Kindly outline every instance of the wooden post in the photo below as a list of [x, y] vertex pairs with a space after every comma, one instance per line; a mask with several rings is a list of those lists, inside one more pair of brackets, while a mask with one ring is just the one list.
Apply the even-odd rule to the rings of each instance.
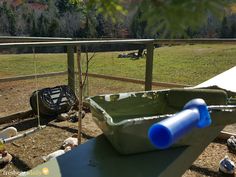
[[146, 67], [145, 82], [145, 91], [153, 89], [152, 88], [152, 82], [153, 66], [153, 60], [154, 48], [154, 44], [152, 43], [150, 43], [146, 45], [147, 50], [146, 63]]
[[68, 85], [74, 92], [75, 90], [75, 78], [74, 63], [74, 47], [72, 46], [67, 46], [67, 62], [68, 66], [67, 64], [68, 68]]
[[77, 49], [77, 60], [78, 74], [79, 90], [78, 96], [79, 98], [79, 107], [78, 124], [78, 145], [81, 144], [81, 137], [82, 121], [82, 112], [83, 96], [82, 98], [83, 92], [83, 85], [82, 76], [81, 59], [81, 46], [77, 46], [76, 51]]
[[89, 79], [88, 81], [89, 77], [88, 75], [89, 65], [89, 58], [87, 50], [85, 54], [86, 55], [86, 59], [85, 66], [86, 70], [85, 68], [85, 75], [87, 75], [83, 78], [85, 79], [83, 87], [83, 97], [85, 98], [89, 96]]

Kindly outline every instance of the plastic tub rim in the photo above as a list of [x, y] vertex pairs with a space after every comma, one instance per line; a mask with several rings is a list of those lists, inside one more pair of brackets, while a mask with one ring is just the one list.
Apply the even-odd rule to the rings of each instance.
[[131, 124], [144, 121], [145, 120], [151, 120], [158, 119], [158, 116], [154, 116], [142, 117], [129, 119], [123, 120], [119, 122], [115, 123], [114, 121], [113, 123], [113, 118], [100, 106], [93, 100], [89, 98], [90, 104], [90, 105], [96, 109], [99, 109], [101, 111], [105, 118], [107, 123], [111, 126], [119, 126], [124, 125]]
[[[98, 109], [101, 111], [108, 125], [113, 126], [117, 126], [133, 124], [138, 123], [136, 124], [140, 123], [145, 120], [154, 120], [159, 118], [157, 114], [157, 116], [153, 116], [143, 117], [129, 119], [123, 120], [117, 123], [113, 122], [113, 118], [100, 106], [98, 105], [96, 101], [93, 100], [94, 97], [98, 97], [101, 96], [103, 97], [109, 95], [109, 96], [122, 94], [126, 94], [128, 93], [132, 95], [133, 94], [138, 94], [151, 93], [156, 92], [154, 93], [162, 92], [166, 91], [167, 92], [173, 89], [160, 89], [162, 90], [157, 90], [143, 91], [131, 92], [112, 94], [103, 94], [94, 96], [86, 98], [86, 99], [93, 108]], [[188, 90], [189, 89], [196, 89], [192, 87], [185, 87], [184, 89]], [[167, 115], [166, 118], [168, 117]]]
[[[101, 111], [105, 118], [107, 123], [111, 126], [118, 126], [130, 124], [139, 123], [143, 122], [145, 120], [151, 120], [158, 119], [158, 114], [157, 116], [153, 116], [143, 117], [129, 119], [123, 120], [117, 123], [113, 122], [113, 118], [99, 105], [93, 99], [94, 97], [103, 96], [109, 95], [109, 96], [121, 94], [125, 94], [123, 93], [120, 93], [116, 94], [104, 94], [91, 97], [90, 97], [85, 100], [88, 100], [90, 104], [93, 108], [98, 109]], [[162, 90], [155, 90], [147, 91], [131, 92], [127, 92], [130, 94], [151, 93], [156, 92], [156, 93], [164, 91], [168, 91], [172, 89], [164, 89]]]

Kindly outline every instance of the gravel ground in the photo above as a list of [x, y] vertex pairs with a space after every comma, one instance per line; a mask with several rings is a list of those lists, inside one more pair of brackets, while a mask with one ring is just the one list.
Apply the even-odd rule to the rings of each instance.
[[[41, 157], [59, 149], [63, 141], [77, 132], [77, 124], [65, 121], [63, 122], [49, 121], [43, 120], [43, 123], [47, 123], [48, 125], [45, 129], [26, 137], [6, 145], [7, 151], [13, 155], [13, 161], [0, 170], [0, 176], [16, 176], [19, 172], [28, 170], [44, 162]], [[209, 176], [218, 177], [224, 176], [218, 172], [218, 163], [226, 154], [236, 163], [236, 155], [229, 152], [224, 141], [214, 140], [205, 150], [185, 173], [183, 177], [198, 177], [202, 176], [205, 177]], [[0, 84], [0, 117], [15, 112], [29, 109], [29, 98], [32, 92], [36, 87], [32, 81], [19, 81], [15, 82], [11, 82]], [[89, 112], [83, 120], [83, 135], [82, 142], [86, 142], [89, 138], [94, 137], [102, 133], [100, 129], [93, 122]], [[24, 131], [32, 127], [37, 126], [37, 121], [32, 118], [24, 120], [19, 120], [11, 123], [0, 125], [1, 129], [7, 126], [12, 125], [16, 127], [20, 131]], [[65, 82], [65, 78], [61, 77], [53, 82], [53, 84], [47, 80], [41, 83], [39, 88], [52, 86], [62, 84]], [[106, 93], [107, 89], [98, 87], [94, 93], [94, 94], [101, 93]], [[228, 126], [227, 131], [235, 132], [235, 126]], [[118, 91], [111, 88], [110, 93]], [[137, 86], [132, 89], [137, 89]]]

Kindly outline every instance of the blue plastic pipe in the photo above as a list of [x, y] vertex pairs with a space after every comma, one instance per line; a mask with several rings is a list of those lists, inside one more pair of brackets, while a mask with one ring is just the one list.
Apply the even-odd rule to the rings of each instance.
[[182, 111], [176, 114], [172, 117], [166, 119], [153, 125], [149, 128], [148, 134], [149, 138], [153, 145], [157, 147], [159, 149], [165, 149], [169, 147], [178, 140], [185, 135], [192, 129], [195, 127], [202, 128], [209, 126], [211, 123], [211, 118], [206, 104], [204, 100], [202, 99], [194, 99], [190, 101], [184, 106], [183, 111]]

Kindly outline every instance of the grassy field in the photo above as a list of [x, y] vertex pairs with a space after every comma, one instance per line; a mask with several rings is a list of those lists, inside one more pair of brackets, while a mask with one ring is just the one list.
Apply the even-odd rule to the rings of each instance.
[[[155, 49], [154, 56], [153, 80], [157, 81], [178, 83], [194, 85], [210, 78], [215, 75], [220, 73], [236, 65], [236, 46], [232, 45], [186, 45], [182, 46], [173, 46], [171, 47], [167, 46]], [[0, 77], [13, 76], [38, 73], [44, 73], [61, 71], [65, 71], [67, 62], [66, 59], [66, 54], [36, 54], [34, 59], [34, 54], [19, 54], [15, 55], [0, 55]], [[145, 67], [145, 60], [144, 58], [136, 60], [116, 58], [120, 52], [107, 52], [105, 53], [96, 53], [90, 64], [90, 72], [117, 76], [121, 76], [142, 79], [144, 79]], [[35, 63], [37, 67], [35, 72]]]

